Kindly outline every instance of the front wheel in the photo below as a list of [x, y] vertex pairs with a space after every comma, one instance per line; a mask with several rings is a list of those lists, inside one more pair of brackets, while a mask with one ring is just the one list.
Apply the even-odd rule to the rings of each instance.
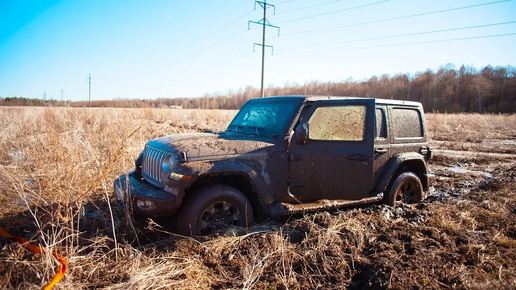
[[191, 197], [187, 198], [178, 213], [177, 218], [177, 232], [182, 235], [189, 236], [195, 236], [210, 235], [219, 232], [225, 228], [232, 226], [246, 227], [253, 223], [253, 211], [250, 202], [241, 192], [234, 188], [226, 185], [210, 185], [199, 189], [193, 193]]
[[423, 187], [421, 182], [418, 176], [412, 172], [408, 171], [402, 173], [396, 177], [394, 181], [387, 190], [387, 194], [385, 202], [389, 205], [394, 206], [398, 205], [402, 203], [412, 204], [419, 203], [423, 198]]

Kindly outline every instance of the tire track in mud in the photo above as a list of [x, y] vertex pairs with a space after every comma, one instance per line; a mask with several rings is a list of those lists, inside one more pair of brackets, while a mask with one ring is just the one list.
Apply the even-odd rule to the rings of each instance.
[[467, 159], [476, 158], [490, 158], [500, 160], [516, 160], [516, 154], [508, 153], [483, 152], [479, 151], [465, 151], [461, 150], [441, 149], [433, 149], [432, 151], [435, 157], [442, 157], [440, 156], [451, 158], [463, 158]]

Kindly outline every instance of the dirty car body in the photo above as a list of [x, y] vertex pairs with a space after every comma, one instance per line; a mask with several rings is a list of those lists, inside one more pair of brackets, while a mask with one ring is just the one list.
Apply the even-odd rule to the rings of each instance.
[[130, 205], [135, 213], [152, 217], [177, 215], [178, 232], [187, 235], [210, 234], [225, 226], [231, 225], [246, 226], [253, 222], [254, 216], [272, 216], [323, 209], [340, 206], [382, 201], [394, 205], [398, 202], [418, 202], [432, 177], [425, 164], [432, 154], [428, 146], [422, 105], [414, 102], [342, 97], [285, 96], [249, 100], [242, 108], [224, 132], [179, 134], [167, 136], [149, 141], [136, 161], [135, 170], [114, 180], [115, 195]]

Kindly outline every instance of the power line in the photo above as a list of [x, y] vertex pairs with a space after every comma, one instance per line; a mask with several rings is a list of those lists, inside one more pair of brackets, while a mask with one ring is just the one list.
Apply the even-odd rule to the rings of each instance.
[[361, 5], [356, 6], [343, 9], [334, 11], [332, 11], [320, 14], [308, 16], [300, 18], [280, 22], [277, 24], [282, 24], [296, 21], [303, 20], [311, 18], [323, 16], [342, 12], [356, 9], [366, 7], [375, 5], [391, 1], [389, 0], [383, 0], [381, 1], [375, 2], [367, 4]]
[[[447, 9], [433, 11], [421, 13], [402, 16], [377, 20], [363, 22], [345, 25], [332, 27], [313, 30], [297, 32], [293, 33], [287, 34], [287, 36], [316, 32], [327, 30], [330, 30], [343, 28], [354, 27], [363, 25], [370, 24], [385, 22], [417, 17], [435, 14], [460, 10], [467, 9], [496, 4], [513, 1], [514, 0], [503, 0], [501, 1], [497, 1], [459, 7]], [[294, 21], [292, 20], [287, 22]]]
[[185, 61], [210, 49], [212, 49], [220, 45], [221, 44], [225, 43], [230, 40], [238, 37], [245, 33], [248, 30], [242, 30], [238, 32], [213, 44], [213, 45], [205, 47], [182, 58], [181, 59], [163, 66], [163, 68], [178, 64]]
[[225, 65], [244, 59], [242, 58], [253, 53], [249, 51], [240, 51], [242, 52], [231, 54], [226, 54], [227, 57], [223, 58], [224, 57], [219, 57], [212, 62], [211, 61], [209, 66], [206, 66], [206, 64], [200, 64], [196, 66], [189, 66], [187, 70], [181, 71], [181, 75], [185, 75], [192, 74], [202, 69], [204, 71], [209, 70], [213, 68], [215, 68], [218, 70], [222, 69], [224, 64]]
[[[230, 39], [232, 39], [246, 32], [248, 30], [240, 30], [238, 33], [228, 37], [208, 47], [204, 47], [198, 51], [188, 54], [180, 59], [176, 60], [172, 57], [164, 59], [160, 59], [159, 64], [162, 69], [181, 62], [187, 59], [199, 54], [220, 44]], [[222, 31], [233, 24], [251, 14], [255, 10], [250, 10], [250, 11], [239, 17], [233, 20], [227, 24], [207, 35], [196, 40], [190, 44], [184, 47], [177, 50], [174, 54], [176, 55], [193, 47], [205, 40]], [[144, 72], [139, 72], [130, 78], [136, 77], [149, 72], [149, 70], [145, 70]], [[244, 4], [235, 9], [237, 9], [244, 6], [249, 4]], [[164, 64], [165, 61], [171, 62], [167, 64]], [[152, 71], [156, 71], [158, 69], [152, 69]]]
[[[238, 37], [244, 34], [248, 30], [243, 29], [238, 31], [238, 32], [220, 40], [209, 46], [207, 46], [188, 55], [178, 60], [171, 63], [165, 64], [167, 65], [162, 66], [163, 68], [180, 63], [184, 61], [202, 53], [206, 51], [214, 48], [228, 41]], [[241, 18], [245, 17], [247, 14], [242, 17]]]
[[285, 1], [275, 4], [276, 5], [286, 4], [285, 3], [296, 1], [294, 0], [286, 0], [288, 1]]
[[181, 62], [192, 57], [197, 55], [205, 51], [213, 48], [219, 45], [237, 37], [245, 33], [248, 30], [240, 30], [240, 31], [226, 38], [222, 39], [219, 41], [210, 46], [205, 47], [200, 50], [196, 51], [185, 57], [184, 57], [176, 62], [175, 62], [171, 64], [176, 64]]
[[[170, 61], [170, 60], [166, 63], [162, 63], [159, 67], [155, 67], [147, 69], [145, 71], [130, 75], [125, 79], [131, 80], [142, 75], [156, 74], [161, 71], [163, 71], [168, 68], [172, 66], [177, 65], [186, 61], [202, 53], [207, 50], [212, 49], [230, 40], [238, 37], [244, 34], [247, 30], [243, 29], [235, 34], [221, 40], [210, 46], [205, 47], [197, 51], [191, 53], [179, 59], [174, 60]], [[185, 71], [175, 73], [178, 74], [184, 75]], [[209, 65], [213, 65], [215, 63], [210, 61]], [[203, 64], [202, 67], [206, 68], [206, 64]], [[189, 65], [189, 71], [193, 71]]]
[[471, 29], [503, 25], [511, 24], [515, 24], [516, 21], [509, 21], [511, 22], [506, 22], [487, 24], [471, 26], [454, 28], [445, 29], [429, 31], [411, 33], [394, 35], [378, 37], [374, 37], [343, 41], [330, 43], [305, 46], [287, 47], [283, 49], [304, 48], [318, 47], [338, 44], [352, 43], [368, 41], [388, 39], [412, 36], [429, 34], [455, 31]]
[[[370, 46], [360, 47], [346, 48], [326, 50], [313, 51], [318, 53], [323, 52], [327, 52], [344, 51], [362, 49], [380, 48], [391, 47], [410, 45], [414, 45], [445, 42], [459, 41], [468, 40], [481, 39], [499, 37], [513, 36], [516, 35], [516, 32], [513, 33], [499, 34], [479, 36], [466, 37], [462, 38], [454, 38], [437, 40], [425, 41], [411, 42], [392, 44], [382, 45]], [[295, 54], [303, 54], [307, 52], [299, 52], [295, 53], [289, 52], [288, 55]], [[279, 55], [284, 55], [280, 53]]]
[[307, 9], [312, 8], [329, 4], [342, 1], [344, 0], [334, 0], [332, 1], [326, 2], [313, 5], [303, 7], [289, 10], [284, 11], [280, 14], [283, 14], [297, 11]]
[[[178, 52], [185, 50], [214, 35], [228, 27], [235, 23], [243, 18], [244, 18], [250, 14], [254, 11], [254, 9], [249, 11], [243, 15], [233, 20], [227, 24], [209, 34], [195, 41], [189, 45], [179, 50]], [[240, 9], [240, 8], [245, 6], [249, 4], [246, 3], [234, 9]]]
[[[397, 44], [396, 44], [377, 46], [375, 47], [390, 47], [395, 46], [412, 45], [423, 44], [434, 43], [447, 42], [458, 41], [469, 40], [478, 39], [491, 38], [498, 37], [511, 36], [516, 35], [516, 31], [515, 33], [497, 34], [493, 35], [475, 36], [470, 37], [458, 38], [445, 39], [428, 41], [412, 42]], [[372, 47], [364, 47], [367, 48], [375, 48], [374, 46]]]
[[196, 41], [189, 46], [187, 48], [191, 47], [196, 44], [214, 35], [228, 27], [240, 20], [244, 18], [253, 12], [255, 10], [251, 10], [242, 16], [236, 19], [220, 28], [216, 30], [210, 34]]

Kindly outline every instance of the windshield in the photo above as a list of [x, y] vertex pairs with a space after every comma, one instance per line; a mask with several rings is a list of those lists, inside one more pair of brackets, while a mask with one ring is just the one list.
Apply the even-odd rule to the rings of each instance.
[[245, 104], [227, 128], [226, 132], [259, 135], [278, 135], [282, 134], [287, 121], [288, 121], [297, 105], [295, 102], [283, 101], [276, 101], [272, 102], [263, 100], [265, 101], [251, 101]]

